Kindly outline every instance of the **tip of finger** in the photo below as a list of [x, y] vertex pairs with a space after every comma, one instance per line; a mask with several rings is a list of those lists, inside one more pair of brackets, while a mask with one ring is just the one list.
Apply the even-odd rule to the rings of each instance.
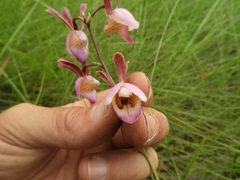
[[136, 86], [142, 90], [144, 92], [148, 99], [147, 101], [142, 104], [145, 106], [149, 106], [151, 103], [153, 99], [153, 92], [151, 84], [148, 78], [145, 73], [141, 72], [136, 72], [132, 74], [127, 78], [127, 82], [132, 84]]

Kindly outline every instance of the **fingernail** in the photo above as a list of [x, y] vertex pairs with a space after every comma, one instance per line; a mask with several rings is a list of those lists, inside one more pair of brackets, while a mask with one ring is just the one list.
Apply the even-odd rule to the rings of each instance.
[[155, 117], [155, 116], [152, 115], [148, 113], [144, 112], [143, 113], [147, 126], [148, 133], [147, 138], [147, 142], [146, 140], [145, 145], [148, 145], [153, 138], [157, 135], [158, 131], [158, 122]]
[[150, 81], [148, 77], [146, 75], [146, 77], [148, 84], [148, 91], [147, 98], [149, 99], [150, 98], [152, 94], [152, 90]]
[[147, 76], [145, 75], [146, 76], [147, 84], [147, 88], [146, 95], [148, 99], [147, 101], [143, 103], [143, 105], [148, 106], [150, 105], [153, 99], [153, 92], [152, 88], [151, 83]]
[[89, 179], [94, 180], [100, 180], [104, 178], [107, 174], [108, 170], [108, 166], [106, 162], [102, 157], [98, 156], [93, 156], [89, 159], [88, 166], [88, 175]]

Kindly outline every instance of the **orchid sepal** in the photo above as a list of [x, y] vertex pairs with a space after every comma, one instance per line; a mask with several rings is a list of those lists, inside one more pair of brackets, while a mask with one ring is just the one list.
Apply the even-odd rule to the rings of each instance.
[[74, 73], [79, 77], [84, 76], [84, 72], [75, 64], [71, 61], [65, 58], [60, 58], [58, 61], [58, 67], [68, 69]]
[[126, 74], [128, 66], [128, 62], [125, 62], [124, 57], [121, 53], [117, 52], [118, 53], [115, 53], [113, 58], [115, 66], [117, 70], [119, 82], [125, 82], [126, 80]]
[[74, 28], [70, 22], [69, 24], [69, 20], [66, 20], [58, 11], [53, 8], [47, 8], [46, 11], [47, 12], [53, 15], [61, 20], [69, 29], [74, 30]]
[[114, 85], [114, 83], [111, 78], [109, 74], [103, 71], [97, 71], [96, 73], [99, 75], [102, 80], [106, 81], [109, 85], [113, 87]]

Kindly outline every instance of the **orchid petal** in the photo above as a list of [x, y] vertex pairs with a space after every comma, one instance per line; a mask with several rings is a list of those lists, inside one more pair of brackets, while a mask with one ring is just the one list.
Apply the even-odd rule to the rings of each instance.
[[78, 99], [80, 99], [80, 89], [82, 82], [84, 78], [82, 77], [80, 77], [76, 80], [75, 85], [75, 91], [77, 95]]
[[100, 85], [99, 81], [94, 78], [90, 75], [85, 77], [80, 88], [80, 94], [84, 97], [88, 99], [91, 103], [95, 103], [96, 102], [96, 98], [97, 98], [95, 89]]
[[132, 84], [128, 83], [124, 83], [124, 86], [128, 88], [130, 91], [141, 99], [141, 101], [146, 102], [147, 101], [147, 97], [146, 96], [138, 87]]
[[67, 49], [69, 53], [74, 55], [78, 61], [82, 62], [80, 63], [85, 63], [89, 56], [88, 45], [88, 39], [86, 35], [83, 31], [72, 31], [68, 34], [66, 42], [67, 45]]
[[123, 8], [117, 8], [113, 10], [111, 14], [108, 14], [108, 17], [114, 21], [120, 24], [127, 26], [129, 31], [131, 31], [131, 30], [139, 28], [139, 22], [135, 20], [135, 19], [131, 13], [127, 10]]
[[91, 104], [92, 104], [96, 103], [97, 97], [97, 95], [96, 90], [92, 90], [92, 91], [85, 92], [81, 94], [83, 97], [89, 100]]
[[74, 29], [72, 25], [70, 24], [69, 23], [69, 22], [65, 20], [61, 14], [59, 12], [52, 8], [49, 8], [45, 11], [57, 17], [58, 18], [66, 25], [72, 30]]
[[105, 100], [104, 104], [105, 102], [105, 105], [108, 105], [112, 102], [113, 98], [119, 90], [124, 83], [122, 82], [121, 82], [117, 84], [111, 88], [106, 96]]
[[65, 7], [63, 8], [62, 9], [62, 14], [66, 19], [71, 26], [74, 27], [73, 22], [73, 21], [70, 11]]
[[108, 18], [105, 24], [104, 31], [106, 34], [117, 33], [127, 42], [131, 44], [132, 42], [133, 44], [133, 40], [129, 35], [129, 33], [128, 26], [123, 25], [112, 20]]
[[125, 82], [126, 80], [127, 62], [126, 64], [124, 58], [124, 57], [121, 53], [117, 52], [116, 54], [115, 52], [113, 59], [114, 59], [114, 63], [117, 70], [119, 82]]
[[91, 76], [86, 76], [84, 77], [79, 77], [76, 82], [75, 85], [75, 90], [77, 94], [77, 95], [79, 99], [81, 95], [82, 96], [89, 100], [91, 103], [95, 103], [96, 101], [96, 93], [95, 89], [100, 85], [99, 81], [98, 81], [94, 78]]
[[139, 118], [141, 111], [142, 104], [140, 99], [137, 96], [133, 95], [130, 97], [127, 104], [122, 104], [121, 101], [120, 97], [117, 96], [117, 94], [114, 98], [112, 103], [114, 110], [119, 118], [125, 122], [128, 123], [132, 124], [132, 123], [136, 122]]
[[84, 74], [80, 68], [75, 64], [69, 60], [65, 58], [60, 58], [58, 61], [58, 67], [63, 68], [69, 69], [70, 70], [75, 73], [78, 77], [84, 76]]

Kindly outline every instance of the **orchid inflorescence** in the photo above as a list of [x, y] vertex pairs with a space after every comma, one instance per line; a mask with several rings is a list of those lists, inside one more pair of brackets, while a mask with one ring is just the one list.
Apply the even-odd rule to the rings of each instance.
[[[96, 72], [104, 80], [112, 87], [109, 91], [105, 99], [105, 105], [112, 104], [115, 112], [122, 121], [132, 124], [138, 120], [141, 113], [142, 103], [147, 101], [146, 95], [136, 86], [127, 82], [126, 75], [128, 64], [121, 53], [116, 52], [113, 57], [114, 62], [118, 75], [119, 82], [115, 84], [101, 56], [91, 30], [90, 25], [92, 19], [100, 9], [105, 9], [107, 19], [104, 27], [104, 31], [106, 34], [117, 33], [128, 43], [133, 43], [133, 39], [129, 35], [129, 31], [139, 28], [139, 23], [128, 10], [118, 7], [118, 0], [116, 4], [116, 8], [112, 8], [110, 0], [104, 0], [104, 4], [96, 9], [93, 13], [86, 16], [87, 4], [82, 3], [80, 6], [80, 16], [73, 18], [69, 10], [64, 7], [60, 13], [52, 8], [48, 8], [46, 11], [61, 20], [70, 30], [66, 39], [66, 45], [68, 53], [74, 56], [81, 65], [80, 67], [69, 59], [65, 58], [60, 58], [58, 61], [58, 67], [68, 69], [75, 73], [78, 77], [75, 83], [75, 90], [78, 98], [83, 97], [89, 100], [93, 104], [97, 101], [96, 88], [100, 85], [99, 81], [90, 75], [90, 68], [93, 66], [98, 66], [102, 68], [102, 70]], [[90, 36], [99, 59], [99, 64], [94, 63], [90, 64], [87, 61], [89, 57], [88, 38], [84, 31], [86, 27], [89, 32]], [[80, 29], [78, 26], [77, 22], [80, 22]]]

